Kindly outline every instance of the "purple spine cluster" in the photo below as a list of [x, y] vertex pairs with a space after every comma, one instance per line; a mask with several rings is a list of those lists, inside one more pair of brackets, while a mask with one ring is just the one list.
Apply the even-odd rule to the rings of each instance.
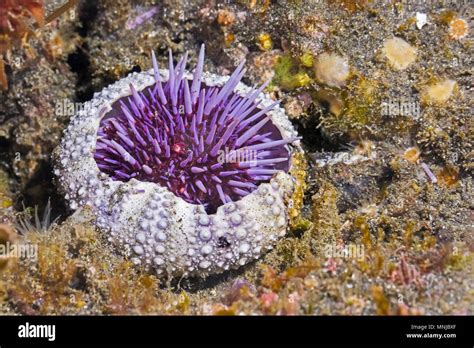
[[100, 170], [116, 180], [127, 181], [133, 178], [138, 180], [158, 183], [189, 203], [204, 205], [208, 212], [213, 212], [222, 204], [240, 199], [255, 190], [260, 182], [266, 182], [279, 170], [287, 170], [289, 165], [289, 153], [286, 146], [297, 138], [284, 139], [267, 114], [278, 102], [262, 108], [257, 100], [267, 83], [243, 96], [233, 92], [245, 72], [243, 61], [223, 86], [206, 86], [201, 79], [204, 62], [204, 46], [202, 46], [192, 81], [184, 78], [187, 54], [175, 66], [170, 50], [168, 82], [162, 81], [154, 52], [152, 58], [156, 84], [138, 93], [131, 84], [131, 95], [114, 102], [113, 110], [101, 122], [94, 157]]

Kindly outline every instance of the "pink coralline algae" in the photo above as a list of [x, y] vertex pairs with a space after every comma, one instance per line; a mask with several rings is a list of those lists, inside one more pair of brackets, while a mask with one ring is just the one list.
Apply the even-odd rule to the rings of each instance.
[[175, 65], [170, 51], [168, 70], [160, 70], [153, 53], [153, 69], [139, 74], [134, 73], [97, 93], [73, 118], [55, 155], [58, 184], [73, 210], [89, 205], [96, 216], [97, 225], [107, 234], [109, 241], [136, 264], [156, 271], [158, 275], [179, 276], [206, 275], [241, 266], [272, 248], [278, 239], [285, 234], [288, 226], [287, 207], [293, 204], [291, 198], [295, 179], [288, 173], [293, 153], [301, 151], [297, 134], [281, 108], [263, 93], [266, 83], [255, 90], [240, 83], [245, 71], [243, 61], [229, 78], [203, 72], [205, 50], [202, 46], [194, 74], [186, 71], [186, 55]]

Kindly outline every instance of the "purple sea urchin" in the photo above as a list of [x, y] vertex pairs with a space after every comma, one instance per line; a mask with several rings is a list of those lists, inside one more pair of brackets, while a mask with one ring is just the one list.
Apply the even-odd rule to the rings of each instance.
[[202, 84], [202, 70], [204, 62], [204, 46], [202, 47], [191, 85], [185, 77], [186, 55], [175, 68], [170, 50], [169, 67], [171, 78], [162, 85], [156, 58], [152, 56], [156, 84], [139, 93], [130, 85], [131, 96], [117, 100], [112, 106], [113, 111], [102, 120], [96, 148], [95, 158], [99, 168], [116, 180], [127, 181], [132, 178], [158, 183], [189, 203], [205, 205], [207, 212], [215, 212], [218, 206], [240, 199], [256, 189], [259, 182], [267, 181], [279, 170], [289, 170], [289, 152], [284, 146], [296, 139], [284, 139], [266, 114], [277, 102], [261, 109], [255, 101], [266, 84], [245, 96], [241, 96], [233, 92], [244, 73], [243, 63], [239, 65], [227, 82], [221, 87], [216, 86], [210, 87]]
[[288, 224], [287, 209], [294, 184], [293, 179], [288, 173], [292, 152], [300, 150], [295, 132], [281, 108], [263, 94], [264, 85], [254, 91], [240, 82], [245, 71], [241, 63], [230, 77], [223, 77], [202, 72], [204, 61], [204, 47], [202, 47], [194, 74], [185, 71], [186, 55], [174, 66], [171, 55], [168, 70], [159, 70], [154, 56], [152, 70], [138, 74], [134, 73], [96, 94], [72, 120], [56, 153], [56, 174], [61, 188], [72, 209], [89, 204], [97, 217], [97, 225], [108, 234], [109, 240], [136, 263], [155, 269], [160, 274], [187, 276], [194, 274], [205, 275], [241, 266], [271, 248], [279, 237], [285, 234]]

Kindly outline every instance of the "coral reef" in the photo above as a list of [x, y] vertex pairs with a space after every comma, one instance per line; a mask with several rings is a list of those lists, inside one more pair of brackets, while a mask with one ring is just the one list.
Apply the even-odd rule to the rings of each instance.
[[32, 16], [40, 27], [44, 24], [44, 7], [42, 1], [26, 0], [19, 1], [11, 0], [2, 0], [0, 3], [0, 85], [0, 89], [7, 90], [8, 88], [8, 83], [5, 68], [4, 58], [11, 54], [11, 49], [13, 45], [17, 45], [28, 36], [30, 29], [28, 21]]
[[417, 50], [404, 40], [397, 37], [395, 37], [390, 39], [385, 42], [383, 48], [383, 52], [389, 63], [394, 69], [399, 70], [406, 70], [409, 66], [415, 62], [417, 55]]
[[319, 54], [315, 64], [316, 78], [322, 83], [327, 85], [331, 87], [340, 87], [344, 85], [350, 73], [349, 69], [349, 65], [346, 59], [337, 55], [325, 53]]
[[[57, 106], [66, 102], [72, 104], [75, 100], [75, 88], [76, 78], [68, 62], [68, 55], [75, 51], [79, 39], [74, 30], [78, 22], [73, 19], [72, 12], [57, 18], [49, 17], [56, 7], [61, 6], [61, 1], [47, 1], [43, 8], [42, 1], [6, 1], [7, 4], [16, 4], [14, 14], [11, 18], [15, 24], [15, 30], [6, 36], [14, 42], [4, 56], [6, 71], [9, 83], [8, 89], [0, 92], [0, 139], [2, 167], [14, 180], [12, 188], [18, 193], [11, 201], [16, 208], [21, 208], [20, 193], [31, 206], [44, 202], [54, 193], [50, 171], [51, 167], [50, 156], [54, 148], [58, 144], [61, 133], [71, 113], [57, 113]], [[33, 14], [40, 25], [32, 26], [28, 18]], [[9, 7], [2, 6], [2, 11], [8, 11]]]

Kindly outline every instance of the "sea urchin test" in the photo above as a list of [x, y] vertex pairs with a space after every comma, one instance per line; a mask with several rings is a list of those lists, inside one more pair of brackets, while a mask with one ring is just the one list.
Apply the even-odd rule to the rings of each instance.
[[96, 216], [96, 223], [116, 248], [135, 263], [164, 276], [208, 275], [244, 265], [273, 247], [279, 237], [285, 236], [288, 226], [288, 211], [295, 182], [289, 172], [293, 153], [301, 150], [297, 134], [281, 108], [262, 92], [266, 84], [254, 90], [240, 82], [245, 72], [243, 61], [229, 77], [203, 73], [204, 50], [202, 46], [194, 73], [186, 71], [186, 55], [175, 65], [170, 51], [168, 70], [160, 70], [153, 53], [153, 69], [140, 73], [134, 73], [97, 93], [72, 119], [55, 154], [55, 171], [60, 189], [73, 210], [88, 204]]

